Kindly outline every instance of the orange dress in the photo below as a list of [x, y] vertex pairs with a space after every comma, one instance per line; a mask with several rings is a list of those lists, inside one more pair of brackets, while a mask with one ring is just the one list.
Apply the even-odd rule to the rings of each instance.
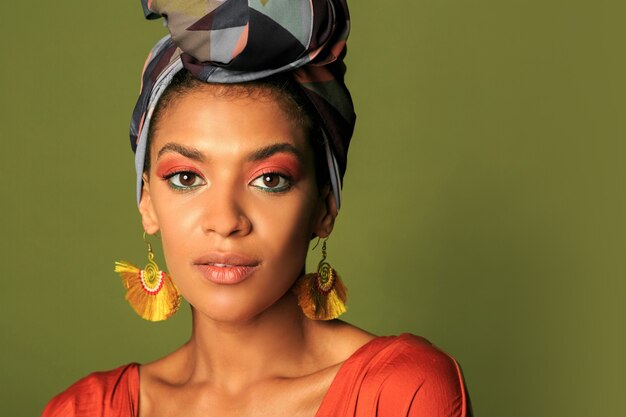
[[[339, 370], [319, 408], [315, 417], [471, 417], [471, 407], [460, 369], [456, 361], [451, 357], [430, 344], [427, 340], [410, 334], [378, 337], [367, 343], [346, 360]], [[43, 417], [137, 417], [139, 408], [139, 364], [133, 363], [105, 372], [96, 372], [80, 380], [52, 399], [43, 412]]]

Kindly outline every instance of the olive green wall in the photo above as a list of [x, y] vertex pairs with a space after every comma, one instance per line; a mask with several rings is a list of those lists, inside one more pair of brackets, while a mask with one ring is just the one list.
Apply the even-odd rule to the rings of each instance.
[[[411, 332], [423, 335], [458, 358], [463, 367], [477, 416], [619, 416], [625, 389], [626, 199], [626, 79], [624, 1], [466, 0], [353, 1], [348, 78], [359, 116], [345, 184], [345, 203], [329, 246], [330, 257], [352, 290], [347, 320], [380, 334]], [[132, 156], [126, 130], [139, 85], [139, 74], [147, 51], [164, 31], [160, 23], [143, 21], [139, 1], [93, 2], [70, 0], [62, 2], [5, 2], [2, 7], [0, 85], [0, 138], [2, 288], [0, 292], [2, 415], [37, 416], [49, 398], [89, 371], [157, 358], [186, 340], [190, 330], [188, 309], [162, 325], [137, 319], [123, 299], [123, 289], [112, 269], [115, 258], [143, 261], [145, 254], [134, 199]]]

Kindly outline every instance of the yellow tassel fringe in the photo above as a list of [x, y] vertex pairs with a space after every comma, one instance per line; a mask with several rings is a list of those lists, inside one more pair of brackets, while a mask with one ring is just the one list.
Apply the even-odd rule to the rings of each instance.
[[180, 305], [180, 294], [176, 286], [168, 275], [164, 272], [159, 270], [155, 263], [151, 261], [143, 270], [140, 269], [126, 261], [115, 262], [115, 271], [121, 276], [124, 287], [127, 288], [126, 299], [138, 315], [147, 320], [152, 321], [161, 321], [166, 319], [173, 315], [178, 309]]
[[309, 318], [315, 320], [331, 320], [337, 318], [347, 310], [345, 303], [347, 298], [347, 290], [341, 279], [334, 269], [329, 267], [328, 271], [331, 281], [324, 282], [320, 280], [320, 275], [316, 273], [307, 274], [299, 279], [294, 288], [296, 294], [298, 299], [298, 303], [305, 315]]

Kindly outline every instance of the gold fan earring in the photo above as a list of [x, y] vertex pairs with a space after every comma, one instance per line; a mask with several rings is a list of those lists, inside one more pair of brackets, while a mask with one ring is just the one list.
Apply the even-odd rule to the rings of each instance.
[[179, 308], [181, 299], [179, 291], [169, 275], [160, 269], [154, 260], [154, 255], [151, 244], [146, 238], [145, 231], [142, 237], [148, 248], [148, 262], [142, 270], [127, 261], [115, 261], [115, 272], [119, 273], [124, 286], [127, 290], [125, 298], [137, 314], [148, 321], [160, 321], [165, 320], [172, 316]]
[[298, 281], [294, 289], [298, 299], [298, 303], [305, 315], [309, 318], [315, 320], [331, 320], [337, 318], [347, 310], [345, 303], [347, 298], [347, 290], [336, 271], [326, 260], [327, 257], [326, 246], [327, 237], [323, 242], [322, 249], [322, 258], [318, 265], [317, 272], [313, 273], [307, 274]]

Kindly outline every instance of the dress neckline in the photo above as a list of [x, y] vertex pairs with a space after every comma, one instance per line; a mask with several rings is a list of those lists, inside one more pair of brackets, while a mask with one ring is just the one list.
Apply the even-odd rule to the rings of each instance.
[[[332, 394], [337, 385], [340, 385], [345, 374], [349, 375], [352, 367], [358, 360], [362, 356], [371, 350], [378, 348], [381, 349], [391, 342], [411, 335], [406, 332], [398, 336], [377, 336], [367, 342], [357, 349], [341, 364], [321, 402], [319, 407], [314, 416], [315, 417], [324, 417], [325, 410], [330, 407]], [[140, 375], [139, 370], [140, 364], [135, 362], [128, 365], [127, 366], [132, 368], [134, 390], [132, 390], [136, 400], [133, 412], [135, 417], [139, 416]], [[331, 415], [330, 411], [338, 411], [330, 408], [326, 415]]]

